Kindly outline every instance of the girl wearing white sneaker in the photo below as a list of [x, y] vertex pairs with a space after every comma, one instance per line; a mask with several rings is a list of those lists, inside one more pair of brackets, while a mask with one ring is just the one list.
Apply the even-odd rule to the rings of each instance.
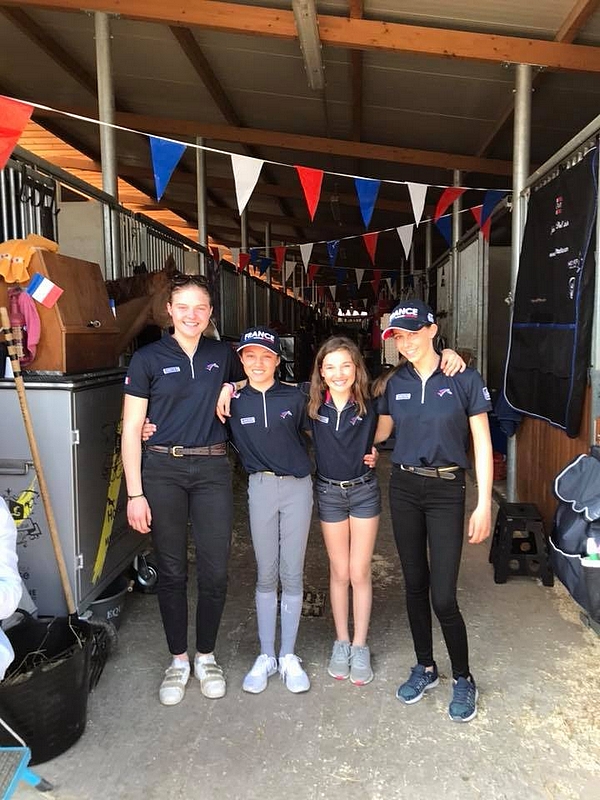
[[[131, 360], [125, 382], [122, 445], [122, 456], [128, 495], [127, 516], [130, 526], [144, 535], [151, 532], [159, 572], [158, 601], [171, 658], [159, 691], [160, 703], [173, 706], [182, 700], [189, 677], [187, 580], [188, 576], [187, 540], [189, 519], [196, 548], [197, 603], [194, 672], [206, 697], [217, 698], [225, 695], [225, 680], [213, 652], [225, 600], [233, 508], [230, 466], [226, 451], [226, 429], [213, 412], [224, 382], [243, 376], [239, 363], [228, 344], [203, 337], [213, 309], [205, 277], [179, 274], [174, 277], [167, 307], [175, 332], [135, 352]], [[151, 415], [158, 431], [142, 455], [140, 437], [146, 414]]]
[[[308, 426], [305, 411], [305, 397], [297, 388], [280, 383], [274, 376], [281, 359], [278, 333], [267, 328], [254, 327], [243, 333], [238, 350], [249, 383], [231, 398], [229, 419], [231, 438], [249, 475], [248, 489], [250, 528], [257, 565], [257, 581], [255, 597], [261, 653], [242, 683], [244, 691], [258, 694], [266, 688], [269, 677], [279, 670], [287, 688], [294, 693], [306, 692], [310, 687], [310, 681], [295, 653], [296, 638], [302, 609], [304, 560], [311, 519], [313, 498], [312, 494], [311, 465], [303, 435]], [[275, 656], [277, 612], [277, 590], [281, 582], [279, 664]]]

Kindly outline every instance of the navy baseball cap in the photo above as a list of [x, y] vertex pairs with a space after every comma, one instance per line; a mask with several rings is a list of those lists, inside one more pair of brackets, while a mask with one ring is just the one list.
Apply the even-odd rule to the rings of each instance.
[[385, 340], [393, 336], [394, 330], [399, 329], [411, 331], [417, 331], [427, 325], [435, 324], [435, 316], [431, 308], [421, 300], [416, 299], [412, 299], [401, 303], [396, 306], [391, 313], [386, 329], [382, 332], [382, 338]]
[[242, 335], [238, 346], [237, 347], [237, 353], [247, 346], [260, 346], [272, 352], [280, 357], [281, 352], [279, 336], [277, 332], [267, 327], [253, 326], [245, 331]]

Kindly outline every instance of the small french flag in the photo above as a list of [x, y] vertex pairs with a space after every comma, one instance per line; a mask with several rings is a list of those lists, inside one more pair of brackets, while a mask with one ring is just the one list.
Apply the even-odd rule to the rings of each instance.
[[51, 308], [56, 302], [63, 292], [63, 290], [46, 277], [36, 272], [32, 277], [26, 291], [31, 297], [46, 307]]

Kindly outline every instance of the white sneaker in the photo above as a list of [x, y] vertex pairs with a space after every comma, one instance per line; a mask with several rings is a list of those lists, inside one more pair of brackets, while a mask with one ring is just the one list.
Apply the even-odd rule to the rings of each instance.
[[159, 699], [162, 705], [176, 705], [182, 701], [185, 693], [185, 689], [190, 676], [190, 664], [180, 661], [173, 661], [167, 669], [159, 690]]
[[309, 690], [310, 686], [310, 681], [307, 674], [301, 666], [299, 658], [294, 654], [287, 654], [279, 659], [279, 671], [282, 679], [289, 690], [294, 693], [301, 693]]
[[242, 689], [247, 692], [258, 694], [265, 690], [268, 682], [268, 678], [275, 674], [278, 670], [277, 659], [271, 656], [264, 654], [260, 654], [256, 659], [253, 666], [244, 679]]
[[216, 662], [213, 654], [203, 655], [196, 654], [194, 661], [194, 673], [196, 678], [200, 681], [201, 691], [204, 696], [211, 699], [215, 699], [223, 697], [226, 692], [226, 683], [223, 674], [223, 670]]

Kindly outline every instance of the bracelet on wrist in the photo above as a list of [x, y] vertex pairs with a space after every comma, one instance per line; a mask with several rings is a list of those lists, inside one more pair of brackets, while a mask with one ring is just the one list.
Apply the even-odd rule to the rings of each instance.
[[127, 497], [128, 502], [130, 500], [142, 497], [144, 497], [144, 493], [140, 493], [142, 494], [128, 495]]

